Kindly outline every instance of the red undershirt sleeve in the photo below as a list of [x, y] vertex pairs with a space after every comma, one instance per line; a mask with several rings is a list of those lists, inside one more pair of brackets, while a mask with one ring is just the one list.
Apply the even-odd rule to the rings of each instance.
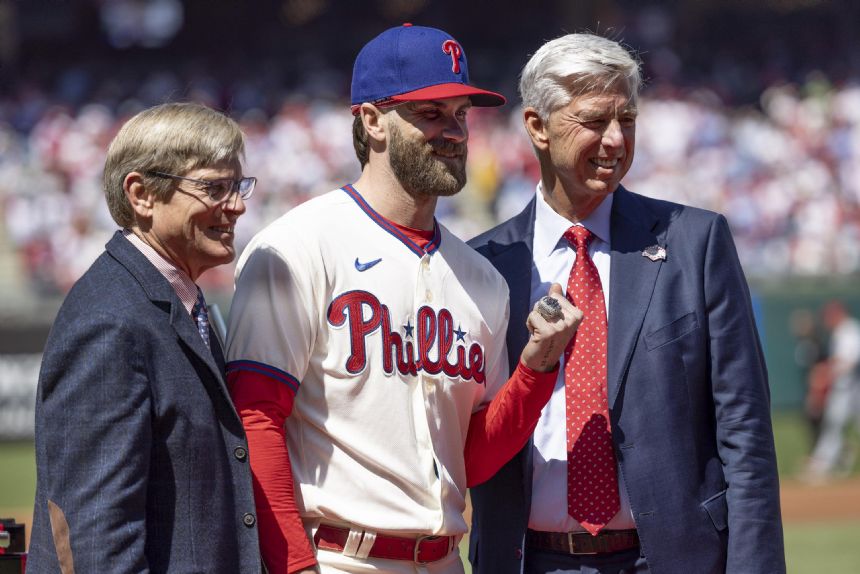
[[289, 455], [285, 440], [284, 422], [292, 410], [295, 392], [284, 383], [259, 373], [238, 370], [228, 373], [228, 384], [236, 409], [243, 422], [247, 437], [259, 531], [260, 548], [263, 560], [270, 574], [286, 574], [314, 566], [317, 562], [311, 544], [305, 531], [297, 507]]
[[487, 407], [473, 414], [470, 421], [464, 453], [468, 487], [479, 485], [490, 478], [522, 448], [535, 429], [542, 410], [552, 394], [558, 374], [558, 364], [553, 371], [546, 373], [533, 370], [520, 362], [511, 377]]

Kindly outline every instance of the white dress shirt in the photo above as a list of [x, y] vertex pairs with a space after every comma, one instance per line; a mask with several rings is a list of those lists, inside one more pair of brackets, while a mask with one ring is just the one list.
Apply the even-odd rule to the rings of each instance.
[[[564, 368], [560, 368], [552, 397], [543, 410], [534, 434], [533, 455], [533, 482], [529, 528], [542, 531], [563, 532], [585, 531], [581, 525], [567, 513], [567, 449]], [[556, 212], [544, 200], [541, 183], [537, 187], [537, 199], [533, 251], [534, 264], [531, 278], [530, 309], [540, 297], [546, 295], [551, 283], [559, 283], [566, 293], [569, 275], [576, 257], [576, 251], [562, 235], [574, 224]], [[608, 321], [610, 274], [610, 218], [613, 196], [609, 195], [582, 223], [594, 236], [589, 245], [589, 252], [600, 276]], [[621, 506], [619, 512], [606, 526], [606, 530], [633, 529], [635, 525], [628, 497], [619, 470], [618, 475]]]

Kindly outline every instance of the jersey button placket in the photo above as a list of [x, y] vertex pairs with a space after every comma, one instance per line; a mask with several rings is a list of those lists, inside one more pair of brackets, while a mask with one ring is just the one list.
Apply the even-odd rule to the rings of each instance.
[[[415, 388], [413, 408], [415, 416], [416, 436], [419, 445], [423, 446], [424, 452], [430, 454], [427, 469], [432, 475], [431, 481], [438, 484], [439, 478], [439, 471], [436, 461], [430, 422], [433, 411], [433, 399], [436, 388], [436, 383], [433, 376], [429, 375], [420, 367], [417, 374], [418, 384]], [[432, 293], [428, 285], [431, 272], [430, 267], [430, 255], [425, 253], [420, 260], [417, 270], [417, 278], [415, 290], [415, 295], [416, 339], [415, 343], [416, 355], [418, 351], [418, 331], [421, 327], [418, 322], [418, 309], [432, 302]]]

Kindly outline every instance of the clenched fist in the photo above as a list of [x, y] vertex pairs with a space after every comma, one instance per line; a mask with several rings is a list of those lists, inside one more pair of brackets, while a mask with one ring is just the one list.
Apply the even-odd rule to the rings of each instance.
[[[542, 302], [537, 302], [527, 319], [526, 324], [531, 334], [530, 340], [522, 351], [521, 360], [525, 365], [536, 371], [548, 372], [554, 369], [560, 357], [584, 317], [581, 310], [575, 307], [564, 297], [561, 286], [554, 282], [549, 289], [548, 296], [556, 300], [562, 315], [557, 319], [546, 313], [546, 304], [543, 315], [538, 309]], [[549, 320], [543, 316], [548, 315]]]

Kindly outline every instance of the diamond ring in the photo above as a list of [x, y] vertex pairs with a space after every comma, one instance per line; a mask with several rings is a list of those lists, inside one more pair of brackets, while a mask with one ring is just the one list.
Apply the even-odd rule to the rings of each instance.
[[537, 308], [538, 313], [548, 322], [555, 322], [563, 318], [563, 312], [560, 303], [555, 298], [548, 296], [544, 296], [538, 301]]

